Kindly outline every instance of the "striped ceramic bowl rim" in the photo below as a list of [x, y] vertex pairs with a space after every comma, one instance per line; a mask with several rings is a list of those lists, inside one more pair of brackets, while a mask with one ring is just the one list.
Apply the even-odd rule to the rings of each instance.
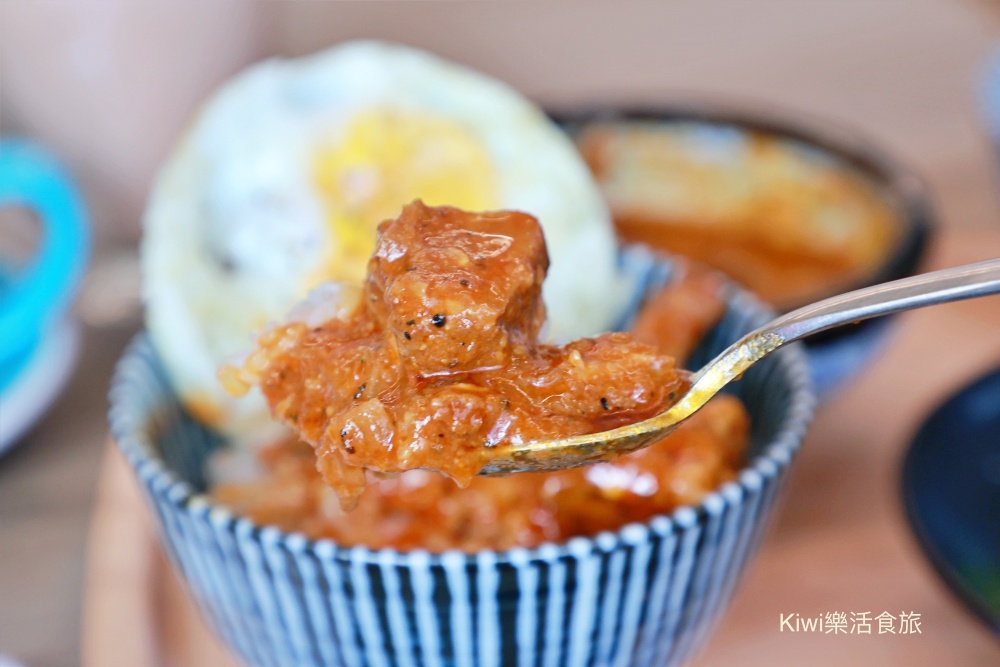
[[[563, 665], [603, 664], [600, 654], [617, 664], [673, 664], [699, 644], [729, 598], [743, 567], [759, 543], [769, 510], [812, 419], [814, 400], [806, 358], [797, 344], [780, 351], [751, 369], [737, 386], [750, 387], [744, 399], [756, 423], [779, 420], [767, 442], [751, 444], [756, 450], [733, 482], [727, 482], [696, 505], [591, 537], [575, 537], [563, 543], [498, 551], [436, 553], [350, 547], [257, 525], [215, 504], [163, 460], [159, 444], [163, 425], [177, 421], [181, 414], [153, 348], [144, 334], [139, 334], [117, 366], [110, 394], [110, 426], [120, 449], [136, 473], [159, 522], [158, 528], [173, 560], [186, 578], [207, 620], [240, 655], [251, 664], [481, 664], [507, 632], [518, 638], [502, 664], [533, 664], [538, 650]], [[771, 312], [746, 291], [730, 285], [726, 317], [705, 339], [689, 365], [698, 367], [739, 336], [771, 318]], [[435, 635], [403, 610], [429, 582], [408, 574], [407, 591], [400, 598], [402, 573], [439, 571], [447, 583], [450, 620]], [[629, 310], [633, 315], [645, 293], [668, 278], [671, 265], [639, 249], [623, 252], [623, 268], [636, 279]], [[516, 613], [496, 617], [514, 628], [491, 630], [475, 619], [498, 612], [494, 594], [506, 585], [523, 588], [522, 573], [535, 572], [530, 583], [544, 603], [540, 611], [527, 595], [518, 592]], [[335, 613], [329, 606], [369, 605], [352, 616], [354, 646], [340, 642], [335, 654], [314, 629], [318, 613], [336, 632], [348, 609]], [[345, 598], [331, 592], [332, 583], [365, 571], [365, 586], [373, 570], [379, 572], [380, 612], [370, 598], [355, 590]], [[255, 638], [238, 617], [253, 601], [268, 639]], [[630, 565], [629, 582], [614, 582], [601, 564], [600, 586], [595, 580], [600, 557], [622, 569], [625, 557]], [[253, 591], [241, 590], [228, 563], [238, 561]], [[598, 620], [598, 609], [618, 599], [611, 622]], [[660, 639], [651, 638], [641, 625], [648, 617], [658, 623]], [[560, 628], [557, 641], [534, 635], [538, 627]], [[266, 570], [273, 590], [262, 590], [252, 574]], [[555, 579], [539, 589], [538, 572], [537, 565]], [[667, 574], [653, 576], [665, 559], [677, 560]], [[200, 461], [174, 461], [173, 466], [196, 471]], [[462, 595], [469, 596], [469, 615], [457, 612]], [[478, 660], [462, 637], [475, 634]], [[408, 648], [422, 660], [396, 660]], [[276, 600], [270, 610], [255, 601], [261, 597]], [[632, 586], [647, 568], [652, 579]], [[583, 583], [562, 591], [570, 577]], [[325, 597], [312, 585], [322, 578]], [[434, 659], [436, 649], [449, 659]], [[525, 632], [535, 638], [522, 645]], [[667, 608], [677, 611], [669, 622]]]

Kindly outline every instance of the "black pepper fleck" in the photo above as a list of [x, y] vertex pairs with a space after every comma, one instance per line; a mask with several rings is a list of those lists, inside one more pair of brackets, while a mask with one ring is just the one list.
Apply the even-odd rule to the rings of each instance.
[[444, 326], [446, 322], [446, 316], [442, 314], [435, 314], [431, 319], [432, 324], [437, 327], [440, 328]]
[[409, 331], [405, 331], [403, 335], [406, 340], [411, 340], [411, 335]]
[[355, 453], [355, 448], [347, 442], [346, 437], [347, 431], [345, 427], [340, 433], [342, 440], [342, 444], [344, 448], [347, 453], [351, 454]]
[[406, 324], [407, 326], [411, 326], [415, 325], [415, 320], [412, 320], [412, 319], [406, 322]]
[[355, 400], [361, 398], [361, 395], [362, 396], [367, 383], [362, 383], [358, 388], [356, 392], [353, 397]]
[[610, 408], [608, 401], [606, 397], [602, 397], [600, 400], [602, 406], [604, 410], [609, 410]]
[[460, 279], [459, 284], [464, 287], [468, 287], [469, 285], [469, 281], [465, 279]]

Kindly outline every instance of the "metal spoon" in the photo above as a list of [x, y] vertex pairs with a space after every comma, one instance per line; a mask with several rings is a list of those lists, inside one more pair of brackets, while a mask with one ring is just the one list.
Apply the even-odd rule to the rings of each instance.
[[764, 357], [787, 344], [815, 333], [846, 324], [915, 308], [1000, 293], [1000, 258], [933, 272], [873, 286], [826, 299], [788, 313], [753, 331], [732, 345], [692, 376], [689, 390], [668, 410], [647, 420], [606, 431], [576, 436], [499, 446], [495, 457], [480, 471], [481, 475], [562, 469], [603, 461], [637, 450], [663, 438], [704, 405], [724, 387]]

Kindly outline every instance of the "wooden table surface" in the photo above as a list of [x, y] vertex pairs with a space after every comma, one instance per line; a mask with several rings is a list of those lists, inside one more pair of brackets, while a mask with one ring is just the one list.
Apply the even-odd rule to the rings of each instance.
[[[348, 36], [379, 35], [429, 47], [503, 77], [544, 102], [660, 100], [687, 93], [762, 103], [858, 129], [922, 174], [930, 185], [945, 234], [934, 258], [939, 265], [1000, 254], [997, 157], [979, 118], [977, 88], [987, 60], [1000, 41], [1000, 8], [984, 0], [888, 0], [792, 3], [780, 0], [720, 0], [704, 3], [576, 3], [571, 14], [558, 3], [441, 3], [422, 7], [406, 2], [412, 20], [399, 21], [390, 3], [358, 3], [343, 15], [336, 2], [283, 4], [274, 50], [295, 55]], [[923, 416], [950, 391], [1000, 360], [1000, 304], [993, 298], [904, 316], [881, 360], [823, 410], [791, 480], [782, 514], [701, 665], [1000, 664], [997, 646], [946, 595], [918, 555], [903, 525], [896, 492], [901, 451]], [[106, 440], [105, 393], [112, 365], [135, 325], [87, 331], [83, 359], [67, 391], [39, 427], [0, 462], [0, 650], [34, 667], [58, 667], [80, 663], [80, 629], [87, 532]], [[921, 612], [924, 636], [892, 638], [776, 635], [777, 614], [863, 611], [859, 607]], [[144, 640], [119, 629], [140, 614], [136, 607], [105, 600], [103, 608], [90, 597], [86, 622], [88, 650], [104, 636], [136, 659], [131, 665], [155, 664], [151, 649], [156, 627], [151, 620]], [[125, 546], [141, 544], [127, 522], [111, 542], [122, 545], [120, 569], [133, 562], [160, 573], [155, 560], [128, 555]], [[199, 625], [188, 616], [170, 614], [184, 622], [170, 631], [187, 637]], [[158, 599], [184, 604], [166, 581], [157, 583]], [[946, 354], [936, 354], [927, 346], [936, 340], [954, 341]], [[142, 53], [121, 63], [141, 72]], [[0, 1], [0, 21], [19, 3]], [[10, 114], [0, 114], [0, 131], [11, 131]], [[113, 567], [104, 582], [127, 576]], [[128, 490], [116, 504], [132, 507]], [[100, 177], [83, 171], [83, 184]], [[102, 481], [100, 493], [114, 495]], [[10, 101], [0, 95], [0, 112]]]

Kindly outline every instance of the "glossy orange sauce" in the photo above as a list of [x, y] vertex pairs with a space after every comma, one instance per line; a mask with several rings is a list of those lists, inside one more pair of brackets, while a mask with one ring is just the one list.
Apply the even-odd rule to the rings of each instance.
[[469, 213], [449, 207], [429, 208], [418, 201], [406, 206], [398, 218], [381, 223], [361, 302], [346, 318], [335, 318], [313, 328], [298, 322], [274, 326], [258, 340], [267, 361], [254, 360], [260, 387], [274, 414], [314, 448], [322, 478], [339, 493], [344, 509], [354, 508], [366, 484], [365, 469], [388, 474], [420, 469], [442, 472], [464, 487], [491, 458], [497, 445], [600, 431], [651, 417], [669, 406], [686, 386], [686, 376], [678, 372], [673, 358], [623, 332], [611, 333], [558, 346], [539, 343], [538, 335], [545, 318], [540, 289], [549, 263], [541, 229], [534, 217], [518, 212]]
[[[423, 468], [387, 475], [357, 468], [368, 484], [352, 511], [346, 511], [330, 482], [330, 458], [337, 467], [369, 448], [380, 466], [426, 465], [448, 468], [448, 456], [470, 457], [469, 471], [482, 461], [485, 440], [496, 426], [473, 400], [434, 403], [432, 397], [457, 383], [456, 395], [498, 396], [521, 435], [599, 428], [643, 413], [679, 386], [673, 358], [683, 362], [725, 310], [718, 275], [682, 264], [671, 282], [647, 300], [630, 335], [614, 334], [560, 348], [531, 344], [543, 316], [537, 299], [544, 258], [531, 218], [512, 213], [491, 219], [438, 209], [435, 226], [488, 224], [511, 238], [519, 256], [486, 281], [474, 247], [464, 251], [474, 266], [467, 272], [455, 269], [465, 261], [455, 255], [447, 263], [449, 280], [473, 294], [467, 302], [487, 306], [462, 322], [463, 293], [422, 272], [404, 284], [412, 263], [422, 266], [425, 259], [412, 258], [397, 266], [382, 266], [399, 260], [397, 241], [434, 249], [433, 236], [417, 223], [436, 210], [410, 207], [404, 214], [413, 233], [384, 226], [373, 264], [366, 305], [391, 324], [380, 332], [369, 316], [348, 317], [347, 324], [272, 334], [261, 343], [278, 360], [263, 373], [263, 386], [278, 415], [314, 442], [291, 439], [260, 452], [261, 475], [253, 481], [215, 485], [212, 498], [262, 525], [270, 525], [351, 546], [439, 551], [524, 548], [613, 529], [701, 501], [704, 495], [737, 475], [749, 440], [749, 418], [739, 399], [721, 394], [663, 441], [613, 461], [571, 470], [466, 479], [463, 487], [439, 473]], [[396, 428], [387, 440], [349, 440], [355, 451], [346, 455], [339, 433], [344, 418], [328, 416], [322, 406], [332, 405], [337, 416], [378, 397], [387, 414], [399, 415], [403, 405], [435, 428]], [[450, 318], [442, 327], [433, 322], [438, 311]], [[352, 340], [351, 352], [336, 353]], [[649, 365], [663, 364], [655, 376]], [[477, 348], [464, 350], [473, 339]]]
[[320, 477], [312, 447], [292, 439], [260, 453], [262, 475], [252, 482], [219, 484], [212, 489], [213, 499], [261, 525], [273, 525], [314, 538], [330, 538], [342, 545], [409, 550], [418, 548], [436, 552], [452, 549], [467, 551], [529, 547], [610, 530], [699, 502], [705, 494], [733, 478], [742, 464], [750, 425], [742, 404], [732, 396], [718, 396], [664, 440], [638, 452], [608, 462], [582, 468], [546, 473], [521, 473], [504, 477], [476, 477], [464, 489], [438, 473], [419, 469], [383, 478], [368, 472], [368, 486], [354, 510], [344, 513], [334, 490]]

